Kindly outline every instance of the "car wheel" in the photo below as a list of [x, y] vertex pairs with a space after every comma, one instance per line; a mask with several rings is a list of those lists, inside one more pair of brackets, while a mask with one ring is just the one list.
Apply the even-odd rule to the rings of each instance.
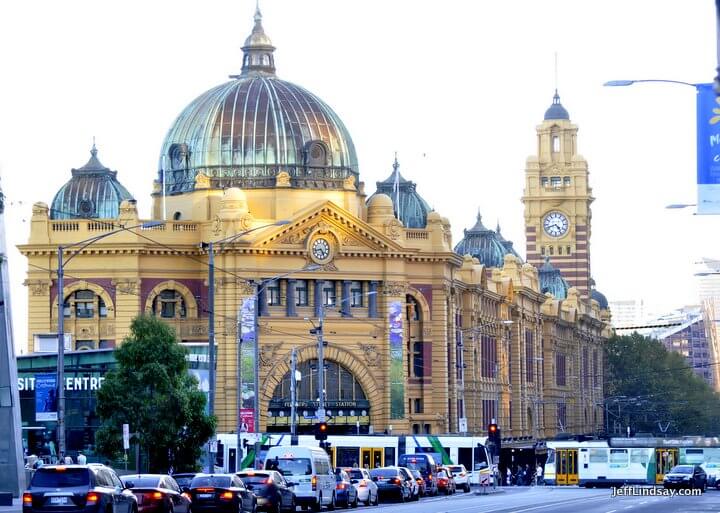
[[471, 490], [469, 483], [466, 483], [465, 486], [465, 493], [469, 493]]
[[312, 510], [316, 512], [317, 512], [321, 511], [322, 507], [322, 495], [320, 495], [316, 502], [312, 504]]

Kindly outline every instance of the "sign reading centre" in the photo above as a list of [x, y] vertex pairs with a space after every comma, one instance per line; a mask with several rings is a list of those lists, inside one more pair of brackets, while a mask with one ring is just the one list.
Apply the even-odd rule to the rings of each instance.
[[[32, 377], [22, 377], [18, 378], [18, 391], [36, 391], [36, 395], [44, 393], [49, 386], [50, 378], [52, 378], [52, 389], [55, 390], [56, 386], [56, 374], [39, 374]], [[105, 377], [93, 377], [86, 376], [82, 377], [69, 377], [65, 378], [65, 391], [82, 390], [97, 390], [101, 387]]]

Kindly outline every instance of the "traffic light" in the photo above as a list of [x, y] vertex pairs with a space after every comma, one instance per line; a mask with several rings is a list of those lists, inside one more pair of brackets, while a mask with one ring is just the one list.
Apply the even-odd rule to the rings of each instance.
[[493, 449], [494, 455], [499, 455], [501, 447], [501, 434], [499, 429], [496, 423], [490, 423], [488, 426], [488, 443]]
[[315, 439], [321, 441], [327, 440], [328, 426], [326, 422], [320, 422], [315, 424]]

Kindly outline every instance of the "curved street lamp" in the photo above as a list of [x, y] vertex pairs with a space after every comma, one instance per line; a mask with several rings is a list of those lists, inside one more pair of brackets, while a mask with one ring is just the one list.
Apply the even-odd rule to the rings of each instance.
[[[102, 239], [123, 231], [130, 231], [138, 228], [146, 229], [164, 225], [163, 221], [151, 221], [128, 227], [122, 225], [114, 230], [88, 239], [64, 246], [59, 245], [57, 251], [58, 322], [57, 375], [57, 427], [58, 455], [63, 458], [66, 450], [65, 427], [65, 400], [64, 355], [64, 306], [65, 302], [64, 289], [64, 266], [87, 247]], [[63, 260], [65, 250], [73, 248], [79, 246], [67, 259]]]

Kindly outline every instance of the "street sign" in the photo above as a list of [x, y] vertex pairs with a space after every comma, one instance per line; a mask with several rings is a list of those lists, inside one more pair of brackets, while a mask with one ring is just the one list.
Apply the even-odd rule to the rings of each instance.
[[123, 437], [123, 449], [127, 451], [130, 447], [129, 441], [130, 437], [129, 428], [129, 424], [124, 424], [122, 425]]

